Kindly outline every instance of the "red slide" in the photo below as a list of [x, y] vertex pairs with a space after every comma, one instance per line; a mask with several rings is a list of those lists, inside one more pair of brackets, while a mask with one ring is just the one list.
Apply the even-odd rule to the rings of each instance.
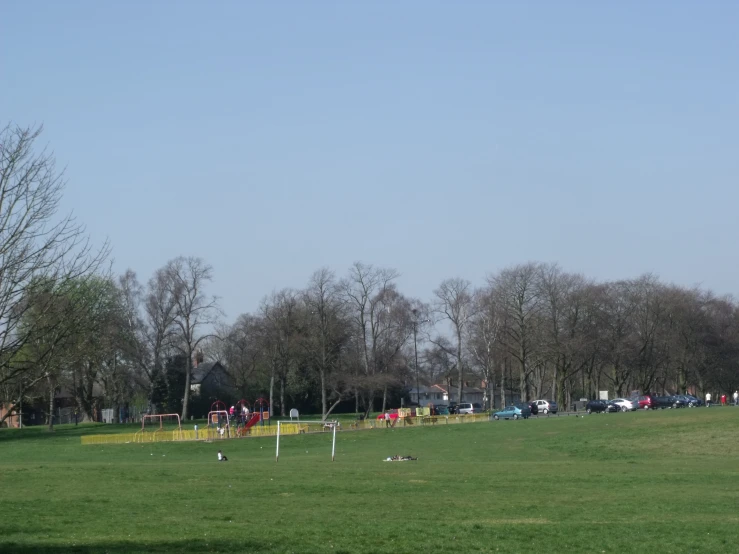
[[243, 430], [246, 430], [253, 426], [260, 421], [261, 417], [259, 413], [254, 413], [244, 427]]

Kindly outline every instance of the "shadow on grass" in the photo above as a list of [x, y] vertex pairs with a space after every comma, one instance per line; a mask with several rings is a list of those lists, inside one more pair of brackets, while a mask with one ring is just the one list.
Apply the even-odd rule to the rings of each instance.
[[54, 430], [50, 432], [46, 426], [39, 426], [25, 427], [22, 429], [0, 429], [0, 442], [4, 442], [27, 439], [38, 440], [79, 437], [84, 435], [95, 434], [113, 434], [120, 433], [135, 432], [140, 429], [140, 425], [130, 424], [113, 425], [100, 423], [82, 423], [77, 425], [63, 425], [55, 426]]
[[56, 544], [24, 544], [0, 541], [0, 552], [23, 554], [55, 554], [66, 553], [93, 554], [108, 553], [112, 554], [123, 553], [162, 553], [167, 552], [190, 553], [213, 552], [261, 552], [284, 551], [287, 545], [257, 543], [256, 541], [242, 540], [237, 541], [209, 540], [180, 540], [182, 541], [142, 542], [123, 542], [103, 543], [90, 545]]

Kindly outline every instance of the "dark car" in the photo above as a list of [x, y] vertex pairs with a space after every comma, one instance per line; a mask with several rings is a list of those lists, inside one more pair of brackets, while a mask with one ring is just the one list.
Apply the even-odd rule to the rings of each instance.
[[661, 409], [678, 408], [686, 406], [686, 404], [679, 397], [671, 395], [665, 395], [661, 396], [653, 396], [652, 399], [653, 404], [652, 407], [654, 409]]
[[604, 400], [592, 400], [587, 403], [586, 408], [586, 413], [601, 413], [616, 412], [620, 411], [620, 406], [612, 402]]
[[442, 416], [446, 416], [450, 415], [450, 411], [447, 405], [434, 405], [431, 410], [432, 414], [432, 415], [437, 416], [441, 415]]
[[694, 407], [701, 406], [704, 404], [702, 400], [692, 395], [689, 395], [676, 395], [676, 397], [682, 401], [687, 407]]

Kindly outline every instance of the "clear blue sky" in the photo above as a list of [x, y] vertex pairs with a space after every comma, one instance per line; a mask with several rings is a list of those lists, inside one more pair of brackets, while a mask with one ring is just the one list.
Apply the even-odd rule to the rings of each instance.
[[558, 261], [566, 269], [601, 279], [631, 278], [649, 270], [682, 285], [702, 284], [720, 293], [739, 293], [739, 260], [735, 246], [739, 232], [739, 3], [728, 1], [508, 2], [478, 1], [107, 2], [3, 0], [0, 4], [0, 119], [45, 124], [45, 138], [69, 173], [64, 208], [74, 210], [96, 240], [111, 239], [118, 272], [132, 267], [144, 282], [159, 265], [180, 254], [201, 256], [214, 266], [213, 293], [220, 295], [229, 320], [256, 308], [261, 297], [276, 288], [304, 286], [312, 271], [325, 264], [341, 274], [356, 260], [397, 268], [403, 292], [426, 299], [442, 278], [460, 276], [481, 285], [486, 274], [521, 261]]

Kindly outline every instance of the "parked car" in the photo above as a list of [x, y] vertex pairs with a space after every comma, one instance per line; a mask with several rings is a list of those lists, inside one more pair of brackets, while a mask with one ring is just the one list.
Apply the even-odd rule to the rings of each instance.
[[520, 419], [518, 418], [527, 419], [531, 415], [531, 411], [526, 404], [519, 404], [505, 407], [504, 409], [493, 414], [493, 420], [506, 419]]
[[692, 395], [689, 395], [675, 395], [688, 407], [696, 407], [701, 406], [705, 403], [700, 399]]
[[617, 398], [610, 401], [617, 405], [621, 410], [623, 412], [632, 411], [637, 409], [634, 404], [631, 400], [622, 398]]
[[661, 409], [678, 408], [686, 406], [684, 402], [676, 396], [668, 395], [664, 395], [662, 396], [656, 396], [652, 397], [653, 404], [652, 408], [656, 409], [659, 408]]
[[538, 408], [537, 401], [530, 401], [526, 403], [531, 412], [531, 415], [537, 415], [538, 413]]
[[639, 409], [643, 409], [648, 410], [653, 408], [654, 404], [652, 395], [646, 394], [648, 395], [642, 395], [634, 397], [630, 399], [635, 405]]
[[478, 414], [484, 411], [481, 404], [477, 403], [459, 403], [457, 407], [457, 414]]
[[551, 400], [536, 400], [535, 403], [537, 404], [538, 412], [545, 414], [552, 413], [557, 413], [558, 409], [557, 403]]
[[431, 410], [431, 414], [437, 416], [441, 415], [442, 416], [446, 416], [450, 415], [450, 412], [448, 406], [444, 405], [434, 405]]
[[621, 411], [621, 407], [612, 401], [600, 400], [598, 399], [589, 401], [586, 406], [586, 411], [588, 414], [593, 413], [601, 413], [616, 412]]

